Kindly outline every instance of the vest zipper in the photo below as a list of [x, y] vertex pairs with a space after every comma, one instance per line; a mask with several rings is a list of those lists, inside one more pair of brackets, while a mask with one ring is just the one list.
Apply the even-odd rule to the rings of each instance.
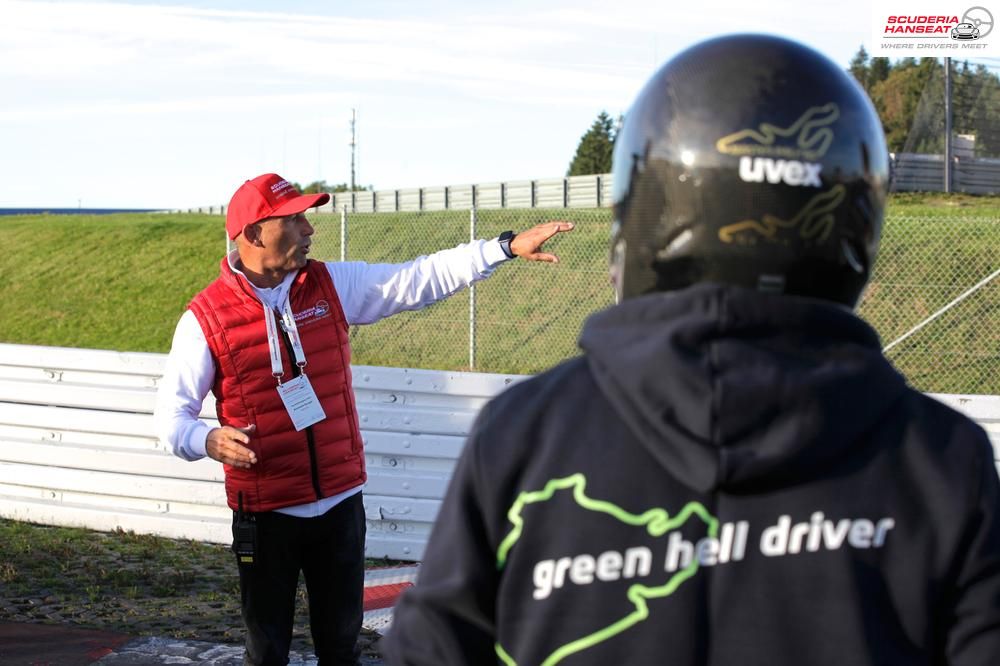
[[[317, 500], [323, 499], [320, 483], [319, 476], [315, 442], [312, 426], [306, 426], [305, 431], [310, 461], [311, 477], [313, 487]], [[291, 364], [293, 377], [299, 377], [302, 373], [301, 369], [296, 363], [294, 351], [289, 337], [283, 323], [278, 326], [280, 330]], [[279, 322], [283, 322], [281, 313], [275, 310]]]

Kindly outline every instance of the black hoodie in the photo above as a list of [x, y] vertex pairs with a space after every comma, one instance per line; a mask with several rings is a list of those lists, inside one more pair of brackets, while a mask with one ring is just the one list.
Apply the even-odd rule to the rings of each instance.
[[703, 284], [680, 292], [636, 298], [590, 317], [579, 340], [585, 354], [512, 388], [485, 406], [469, 438], [433, 531], [417, 585], [402, 597], [383, 648], [389, 664], [642, 665], [1000, 665], [1000, 488], [987, 435], [969, 419], [908, 387], [882, 355], [875, 331], [846, 309], [829, 303]]

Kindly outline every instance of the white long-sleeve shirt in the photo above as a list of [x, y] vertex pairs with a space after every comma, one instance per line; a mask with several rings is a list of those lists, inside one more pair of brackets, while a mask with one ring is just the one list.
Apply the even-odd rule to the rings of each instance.
[[[326, 262], [348, 324], [369, 324], [399, 312], [419, 309], [444, 298], [489, 275], [507, 258], [497, 239], [475, 241], [400, 264], [369, 264], [362, 262]], [[182, 315], [177, 325], [158, 392], [154, 416], [158, 436], [170, 446], [175, 455], [190, 461], [206, 457], [206, 438], [212, 427], [198, 417], [203, 401], [210, 391], [215, 379], [216, 367], [201, 327], [191, 310]], [[297, 271], [288, 274], [280, 284], [272, 288], [253, 288], [262, 302], [272, 309], [283, 310]], [[339, 495], [306, 505], [280, 510], [286, 513], [303, 516], [320, 515], [341, 500], [361, 490], [360, 486]], [[229, 255], [230, 266], [238, 273], [237, 256], [235, 252]]]

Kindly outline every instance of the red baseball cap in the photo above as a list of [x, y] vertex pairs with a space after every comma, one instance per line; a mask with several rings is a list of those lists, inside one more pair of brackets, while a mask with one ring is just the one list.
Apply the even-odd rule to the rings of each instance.
[[303, 195], [290, 183], [279, 175], [271, 173], [259, 176], [244, 183], [233, 196], [227, 209], [226, 220], [226, 230], [230, 239], [234, 239], [242, 233], [244, 227], [267, 218], [293, 215], [326, 203], [331, 199], [328, 193]]

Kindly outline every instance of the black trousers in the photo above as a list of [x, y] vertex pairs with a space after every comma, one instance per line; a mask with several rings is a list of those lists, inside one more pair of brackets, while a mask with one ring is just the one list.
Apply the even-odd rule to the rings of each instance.
[[363, 612], [365, 520], [362, 495], [358, 493], [337, 505], [325, 514], [314, 518], [300, 518], [272, 512], [254, 514], [256, 525], [256, 556], [253, 565], [239, 564], [242, 612], [247, 631], [244, 664], [256, 666], [287, 665], [291, 639], [299, 572], [304, 574], [308, 595], [311, 632], [319, 664], [323, 666], [357, 666], [359, 657], [358, 642]]

